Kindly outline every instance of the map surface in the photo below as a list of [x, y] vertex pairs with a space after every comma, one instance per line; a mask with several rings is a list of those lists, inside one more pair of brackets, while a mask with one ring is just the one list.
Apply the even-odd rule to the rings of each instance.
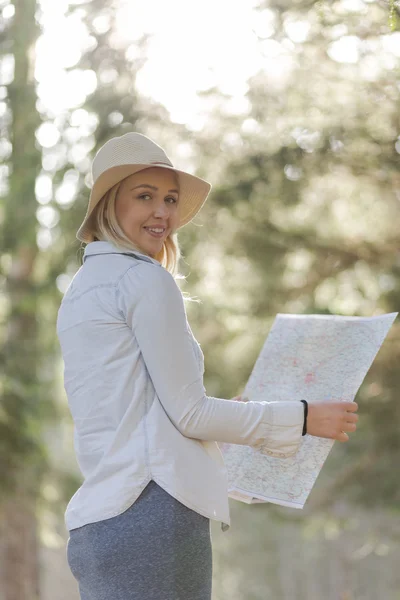
[[[278, 314], [256, 362], [242, 395], [253, 401], [298, 401], [303, 398], [310, 402], [317, 401], [353, 401], [360, 386], [398, 313], [392, 313], [373, 317], [347, 317], [343, 316]], [[225, 443], [221, 448], [228, 474], [229, 488], [228, 493], [231, 498], [247, 503], [270, 502], [289, 507], [302, 509], [333, 445], [335, 440], [305, 435], [298, 452], [292, 457], [282, 459], [263, 455], [252, 447]]]

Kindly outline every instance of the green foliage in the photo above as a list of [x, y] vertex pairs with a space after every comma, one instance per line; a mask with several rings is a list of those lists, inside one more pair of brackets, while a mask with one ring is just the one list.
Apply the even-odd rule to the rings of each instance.
[[[201, 272], [190, 291], [204, 300], [193, 314], [197, 320], [192, 329], [202, 345], [206, 358], [206, 382], [209, 395], [228, 397], [241, 392], [276, 312], [370, 315], [397, 311], [400, 303], [398, 253], [400, 120], [399, 116], [398, 57], [394, 69], [381, 68], [371, 79], [361, 64], [374, 58], [374, 51], [366, 45], [362, 60], [354, 64], [338, 64], [326, 54], [335, 29], [344, 21], [333, 4], [324, 9], [324, 28], [313, 26], [307, 42], [296, 46], [296, 63], [289, 76], [274, 87], [274, 80], [261, 72], [250, 79], [247, 97], [251, 106], [245, 115], [218, 121], [218, 113], [224, 115], [224, 101], [214, 89], [202, 94], [217, 106], [198, 140], [200, 161], [202, 147], [207, 149], [211, 172], [216, 174], [218, 183], [198, 220], [202, 226], [189, 244], [195, 246], [187, 260]], [[359, 392], [360, 418], [358, 432], [344, 448], [334, 447], [326, 467], [329, 479], [334, 482], [322, 503], [326, 509], [338, 497], [373, 506], [398, 506], [397, 464], [400, 458], [398, 437], [400, 373], [398, 369], [400, 326], [394, 326]], [[364, 11], [362, 23], [350, 15], [346, 24], [348, 33], [362, 38], [377, 36], [379, 7], [371, 5]], [[295, 7], [296, 17], [315, 23], [313, 13], [301, 3]], [[275, 30], [274, 39], [284, 37], [283, 26]], [[316, 505], [322, 484], [320, 479], [315, 488]], [[295, 10], [285, 5], [288, 16]], [[354, 465], [349, 471], [342, 461]], [[385, 484], [377, 486], [377, 475]]]
[[389, 0], [389, 22], [390, 30], [393, 31], [397, 30], [399, 27], [399, 21], [396, 4], [395, 0]]

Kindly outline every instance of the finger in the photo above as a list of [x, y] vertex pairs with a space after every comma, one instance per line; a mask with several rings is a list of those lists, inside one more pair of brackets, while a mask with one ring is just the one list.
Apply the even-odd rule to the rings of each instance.
[[234, 397], [232, 400], [240, 402], [247, 402], [248, 400], [248, 398], [247, 397], [243, 397], [241, 395]]
[[349, 412], [356, 412], [358, 409], [358, 404], [355, 402], [344, 402], [343, 405], [344, 405], [344, 409]]
[[346, 422], [350, 422], [357, 423], [359, 419], [359, 415], [358, 415], [354, 413], [349, 413], [345, 416]]
[[345, 442], [349, 441], [349, 436], [344, 432], [340, 432], [336, 438], [335, 438], [336, 440], [341, 442]]
[[352, 432], [356, 431], [357, 425], [354, 423], [350, 423], [346, 422], [343, 426], [342, 424], [343, 429], [346, 431]]

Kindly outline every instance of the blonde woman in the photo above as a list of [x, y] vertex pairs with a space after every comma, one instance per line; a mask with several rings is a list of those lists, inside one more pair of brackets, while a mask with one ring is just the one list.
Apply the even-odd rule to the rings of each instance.
[[207, 397], [203, 384], [204, 356], [188, 324], [184, 301], [176, 280], [180, 255], [177, 231], [194, 217], [205, 203], [212, 185], [173, 166], [163, 149], [149, 138], [136, 132], [110, 139], [97, 153], [92, 164], [93, 185], [84, 221], [76, 237], [86, 244], [82, 264], [66, 291], [58, 313], [57, 328], [64, 364], [64, 384], [74, 425], [74, 444], [83, 482], [68, 504], [65, 519], [69, 535], [66, 560], [79, 586], [81, 600], [211, 600], [212, 558], [210, 520], [219, 521], [224, 532], [230, 527], [226, 472], [218, 442], [248, 445], [265, 454], [284, 458], [295, 454], [305, 433], [347, 442], [347, 432], [356, 430], [356, 402], [311, 403], [298, 401], [274, 402], [272, 397], [259, 402]]

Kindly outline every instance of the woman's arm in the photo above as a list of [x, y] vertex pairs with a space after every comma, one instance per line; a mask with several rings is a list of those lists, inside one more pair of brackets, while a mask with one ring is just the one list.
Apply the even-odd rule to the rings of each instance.
[[[358, 404], [355, 402], [307, 402], [308, 408], [304, 415], [303, 430], [306, 429], [306, 433], [318, 437], [322, 437], [342, 442], [348, 441], [349, 437], [345, 431], [352, 432], [356, 431], [359, 416], [355, 414], [358, 409]], [[236, 401], [247, 402], [248, 398], [240, 395], [231, 399]]]
[[172, 275], [164, 267], [142, 262], [128, 269], [117, 286], [117, 304], [136, 338], [156, 392], [167, 414], [178, 430], [187, 437], [252, 446], [271, 456], [284, 457], [296, 454], [301, 442], [304, 415], [303, 403], [289, 401], [275, 402], [272, 397], [260, 402], [241, 402], [207, 396], [199, 369], [187, 323], [187, 317], [181, 292]]

